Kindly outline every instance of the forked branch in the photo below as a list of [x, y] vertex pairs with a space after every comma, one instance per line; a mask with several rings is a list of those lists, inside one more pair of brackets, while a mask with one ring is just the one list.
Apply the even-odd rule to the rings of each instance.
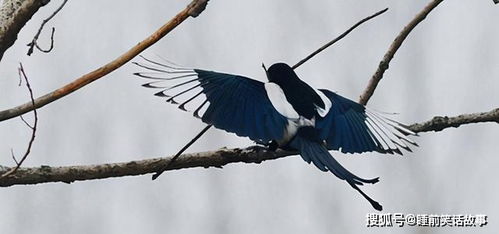
[[50, 0], [2, 0], [3, 3], [0, 9], [0, 60], [1, 60], [6, 50], [12, 46], [17, 39], [18, 34], [23, 27], [40, 8], [50, 2]]
[[33, 53], [34, 49], [35, 48], [36, 48], [40, 51], [46, 53], [48, 53], [53, 49], [54, 45], [54, 41], [55, 27], [52, 27], [51, 35], [50, 40], [50, 47], [47, 49], [43, 49], [39, 46], [38, 41], [38, 39], [45, 25], [64, 7], [68, 0], [63, 0], [62, 4], [47, 18], [42, 21], [42, 23], [39, 28], [38, 31], [33, 38], [31, 42], [26, 45], [29, 47], [27, 54], [29, 56]]
[[[20, 168], [22, 164], [27, 158], [31, 151], [32, 146], [35, 139], [38, 123], [38, 114], [36, 110], [36, 109], [33, 110], [34, 118], [34, 123], [32, 126], [29, 124], [27, 122], [22, 116], [20, 116], [21, 120], [30, 128], [32, 133], [26, 150], [22, 157], [21, 156], [21, 160], [18, 161], [15, 156], [13, 150], [11, 150], [12, 157], [16, 164], [16, 166], [9, 169], [8, 171], [4, 172], [0, 172], [0, 180], [13, 174]], [[29, 80], [27, 76], [21, 63], [20, 62], [19, 73], [19, 85], [23, 84], [22, 83], [23, 78], [24, 80], [27, 88], [29, 92], [31, 102], [34, 104], [34, 100], [33, 91], [29, 82]]]

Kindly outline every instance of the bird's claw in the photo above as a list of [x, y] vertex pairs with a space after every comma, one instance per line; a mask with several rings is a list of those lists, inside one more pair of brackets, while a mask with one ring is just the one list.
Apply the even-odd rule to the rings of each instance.
[[256, 142], [258, 144], [253, 146], [248, 147], [248, 149], [255, 151], [261, 150], [272, 151], [270, 152], [275, 152], [279, 147], [278, 143], [276, 141], [272, 141], [268, 143]]

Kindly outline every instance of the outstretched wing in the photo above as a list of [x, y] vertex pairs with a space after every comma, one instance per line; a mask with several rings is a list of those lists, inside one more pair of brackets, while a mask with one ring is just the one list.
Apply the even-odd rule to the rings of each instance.
[[146, 63], [134, 63], [148, 71], [136, 73], [134, 75], [151, 80], [142, 86], [158, 90], [154, 95], [166, 98], [166, 101], [175, 104], [184, 111], [193, 111], [193, 115], [206, 123], [241, 136], [246, 136], [259, 143], [267, 143], [275, 139], [281, 139], [288, 122], [286, 118], [276, 111], [268, 97], [262, 82], [241, 76], [197, 69], [180, 68], [175, 65], [159, 63], [142, 57]]
[[375, 151], [382, 153], [395, 153], [402, 154], [401, 148], [411, 152], [408, 144], [418, 146], [415, 142], [408, 138], [407, 135], [417, 135], [408, 129], [403, 125], [390, 119], [384, 117], [377, 113], [366, 108], [362, 105], [343, 97], [328, 90], [321, 90], [332, 103], [332, 106], [326, 116], [319, 118], [316, 122], [316, 126], [319, 130], [321, 139], [325, 140], [329, 150], [340, 150], [344, 153], [357, 153]]

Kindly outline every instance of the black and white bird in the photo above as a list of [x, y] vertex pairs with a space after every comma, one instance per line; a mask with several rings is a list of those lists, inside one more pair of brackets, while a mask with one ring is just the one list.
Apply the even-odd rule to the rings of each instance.
[[342, 96], [325, 89], [314, 89], [299, 78], [292, 68], [284, 63], [273, 64], [266, 72], [268, 82], [264, 83], [247, 77], [198, 69], [183, 68], [168, 62], [164, 64], [142, 57], [146, 61], [135, 64], [147, 70], [134, 75], [151, 80], [142, 86], [158, 89], [155, 95], [166, 98], [167, 102], [177, 104], [180, 109], [193, 112], [194, 116], [206, 123], [240, 136], [247, 137], [259, 144], [267, 145], [274, 149], [278, 147], [288, 150], [297, 150], [306, 163], [312, 163], [322, 171], [329, 171], [340, 179], [344, 180], [366, 198], [376, 210], [382, 210], [382, 206], [359, 189], [358, 185], [378, 183], [379, 178], [367, 179], [358, 177], [340, 165], [328, 150], [338, 150], [344, 153], [358, 153], [374, 151], [392, 154], [402, 154], [401, 149], [411, 151], [409, 145], [418, 145], [406, 136], [416, 134], [403, 125]]

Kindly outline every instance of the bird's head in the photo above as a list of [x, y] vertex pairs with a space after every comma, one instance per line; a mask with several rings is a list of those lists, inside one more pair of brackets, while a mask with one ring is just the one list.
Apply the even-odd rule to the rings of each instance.
[[267, 77], [269, 81], [281, 85], [285, 84], [292, 80], [296, 79], [300, 79], [298, 77], [292, 68], [288, 65], [284, 63], [276, 63], [269, 67], [270, 68], [266, 71], [267, 73]]

